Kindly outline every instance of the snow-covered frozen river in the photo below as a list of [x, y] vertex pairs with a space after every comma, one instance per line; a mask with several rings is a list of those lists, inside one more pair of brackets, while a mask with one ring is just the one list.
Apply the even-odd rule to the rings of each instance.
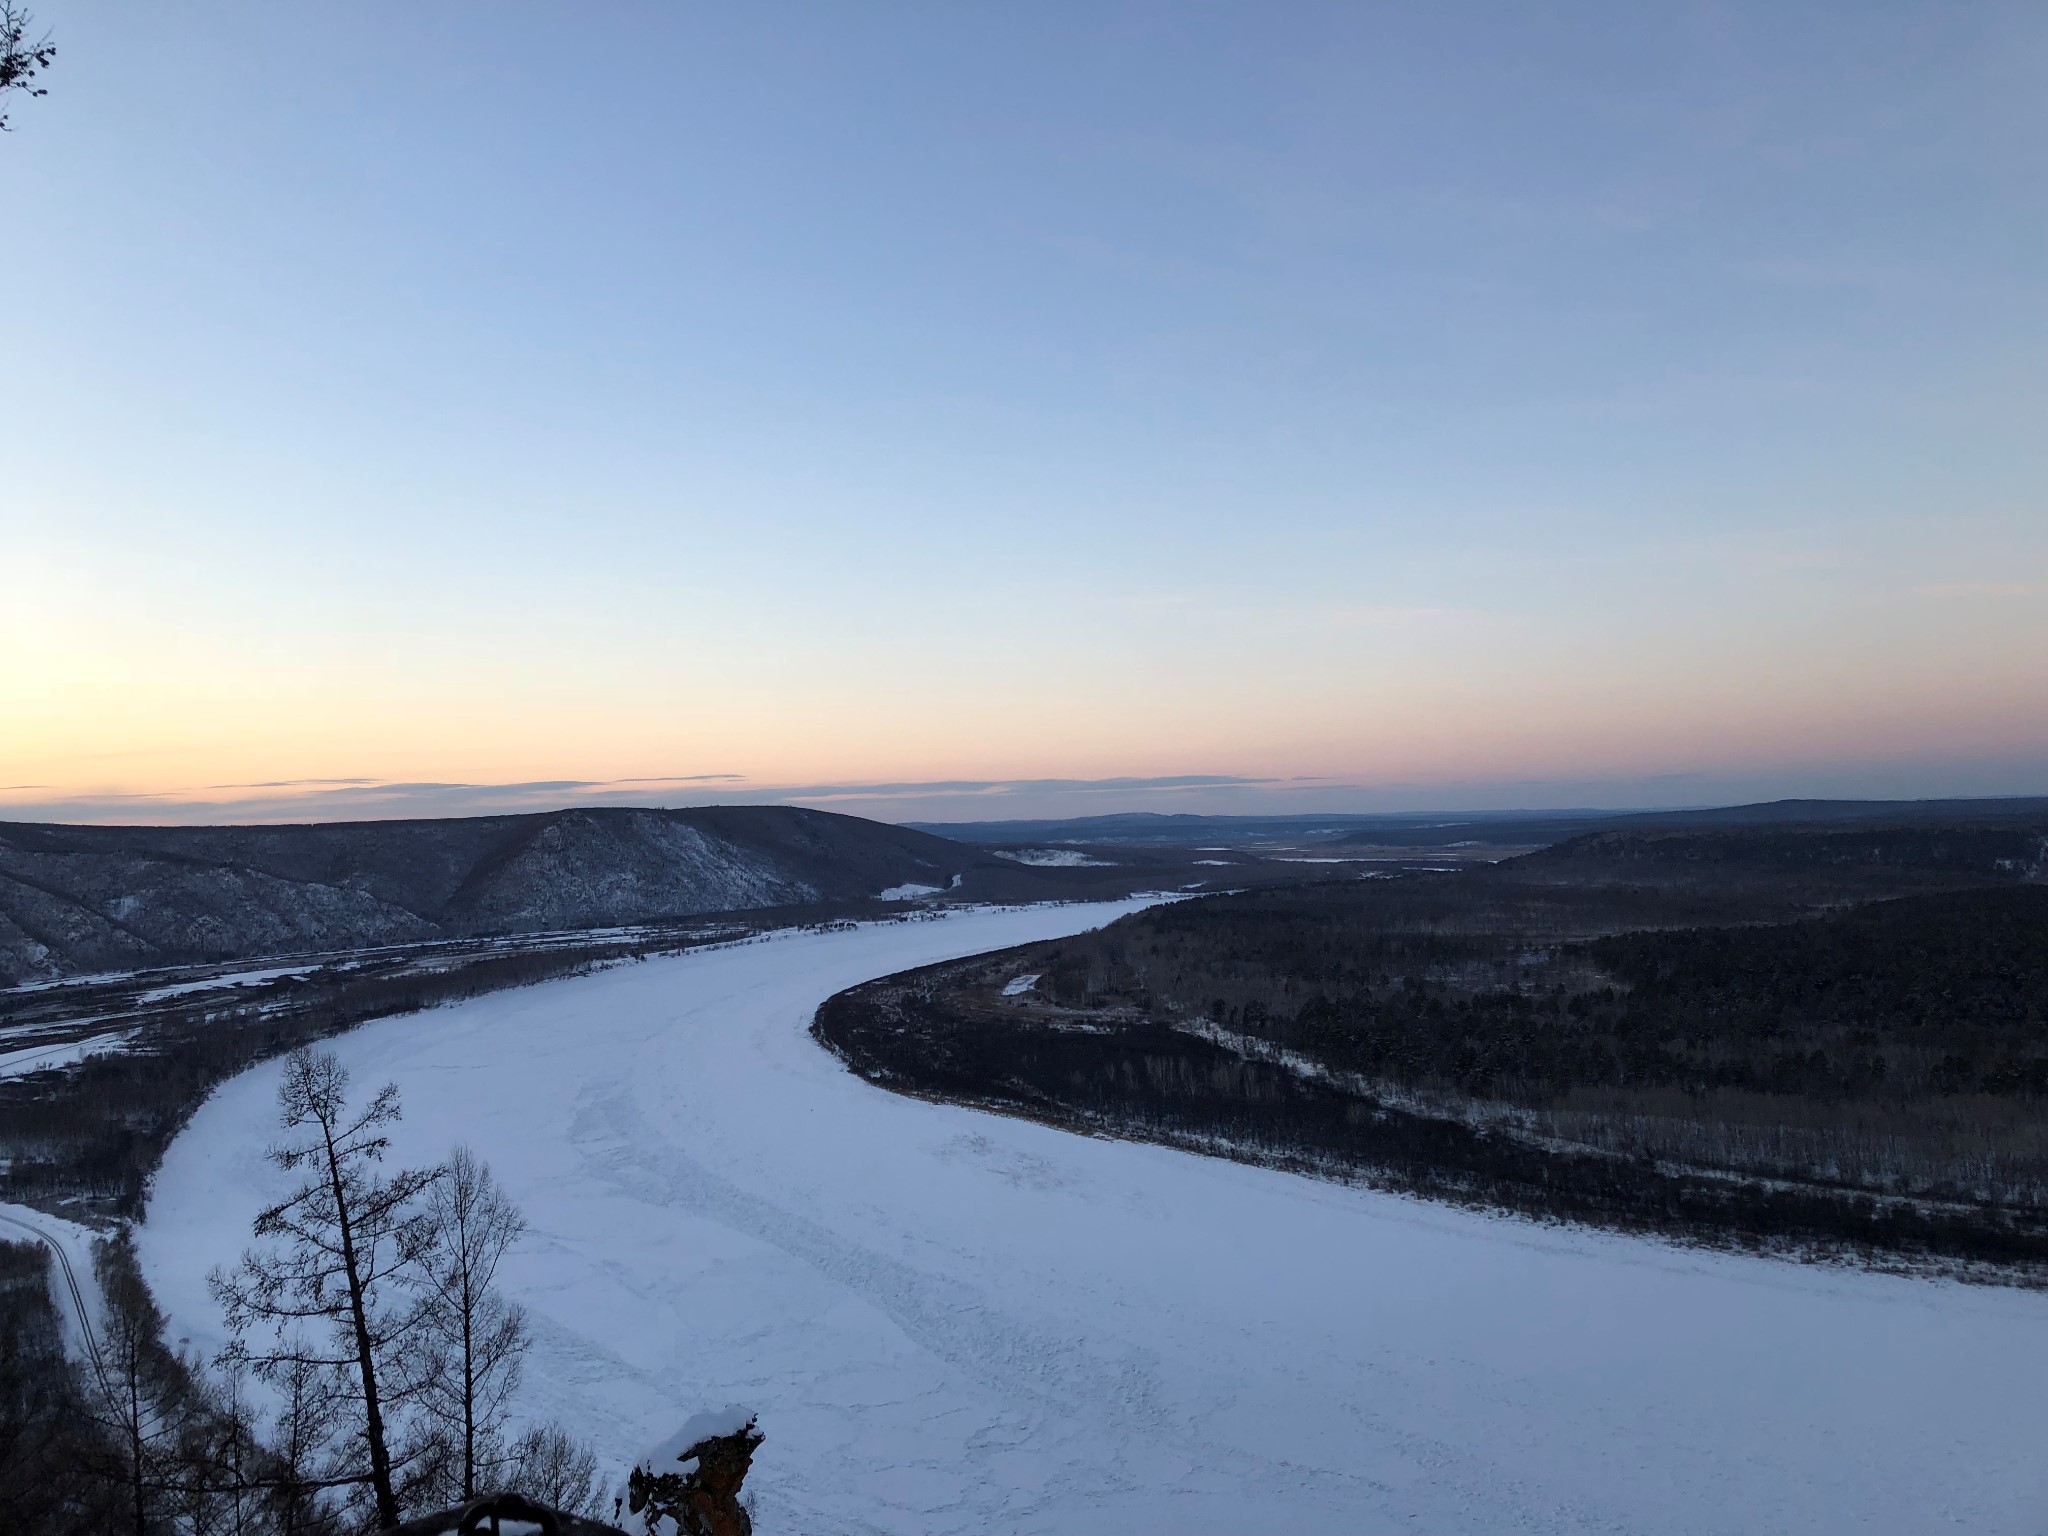
[[[536, 1323], [524, 1405], [563, 1420], [620, 1464], [701, 1406], [751, 1402], [768, 1437], [753, 1475], [761, 1536], [976, 1532], [1201, 1536], [1257, 1530], [1333, 1536], [1373, 1533], [2040, 1533], [2048, 1521], [2048, 1297], [1677, 1251], [1654, 1243], [1498, 1220], [1151, 1147], [1093, 1139], [882, 1093], [850, 1075], [805, 1033], [817, 1003], [841, 987], [897, 969], [1090, 927], [1131, 906], [1003, 911], [775, 940], [636, 965], [370, 1025], [335, 1043], [363, 1090], [397, 1079], [408, 1110], [398, 1152], [424, 1162], [465, 1140], [487, 1158], [532, 1222], [507, 1278]], [[207, 1349], [221, 1341], [203, 1275], [239, 1252], [269, 1183], [275, 1065], [227, 1084], [170, 1149], [142, 1233], [144, 1262], [178, 1334]]]

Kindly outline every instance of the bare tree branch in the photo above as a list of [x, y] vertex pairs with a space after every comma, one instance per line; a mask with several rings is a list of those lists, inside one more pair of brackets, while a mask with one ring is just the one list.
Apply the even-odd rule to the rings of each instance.
[[34, 18], [13, 0], [0, 0], [0, 132], [9, 129], [4, 105], [8, 91], [19, 91], [32, 98], [47, 95], [47, 89], [35, 84], [37, 77], [53, 63], [57, 51], [46, 34], [32, 43], [28, 38]]

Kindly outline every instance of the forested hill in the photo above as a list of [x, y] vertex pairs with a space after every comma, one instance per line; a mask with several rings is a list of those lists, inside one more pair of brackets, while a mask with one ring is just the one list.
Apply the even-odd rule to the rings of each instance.
[[286, 826], [102, 827], [0, 823], [0, 985], [47, 977], [188, 961], [347, 948], [478, 934], [588, 927], [705, 913], [867, 898], [901, 885], [944, 888], [980, 856], [936, 836], [842, 815], [788, 807], [722, 807], [689, 810], [591, 809], [491, 817]]
[[1605, 830], [1493, 866], [1267, 889], [1154, 907], [1093, 932], [880, 980], [835, 996], [818, 1014], [816, 1034], [874, 1082], [1068, 1125], [1537, 1213], [1730, 1241], [1879, 1250], [1968, 1264], [2023, 1264], [2030, 1283], [2048, 1283], [2048, 822], [1998, 825]]
[[1752, 884], [1760, 878], [1778, 879], [1804, 871], [1824, 880], [1856, 876], [1899, 890], [1983, 881], [2048, 880], [2048, 813], [1942, 825], [1907, 822], [1847, 827], [1833, 825], [1722, 827], [1690, 825], [1656, 825], [1588, 831], [1512, 862], [1525, 878], [1555, 878], [1576, 871], [1605, 881], [1650, 875], [1663, 882], [1685, 874]]

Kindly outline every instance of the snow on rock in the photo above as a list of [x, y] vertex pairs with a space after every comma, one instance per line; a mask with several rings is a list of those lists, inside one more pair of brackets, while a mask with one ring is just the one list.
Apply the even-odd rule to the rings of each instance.
[[708, 1439], [727, 1437], [741, 1433], [757, 1416], [754, 1410], [740, 1405], [730, 1405], [720, 1410], [698, 1412], [690, 1417], [680, 1429], [643, 1453], [634, 1464], [639, 1470], [657, 1475], [677, 1471], [679, 1464], [695, 1463], [695, 1457], [688, 1454]]
[[1036, 987], [1042, 973], [1029, 973], [1012, 979], [1003, 986], [1001, 995], [1005, 997], [1017, 997], [1029, 992]]
[[723, 1411], [697, 1413], [676, 1433], [646, 1455], [629, 1474], [622, 1493], [626, 1507], [641, 1518], [650, 1536], [752, 1536], [752, 1517], [741, 1495], [755, 1452], [765, 1440], [751, 1411], [731, 1406]]
[[[866, 977], [1083, 930], [1133, 904], [993, 910], [696, 952], [371, 1023], [333, 1041], [363, 1090], [396, 1079], [409, 1111], [391, 1150], [393, 1166], [437, 1160], [458, 1137], [486, 1159], [532, 1225], [500, 1273], [535, 1334], [519, 1405], [597, 1446], [614, 1481], [635, 1449], [712, 1397], [751, 1403], [770, 1437], [748, 1481], [760, 1532], [1151, 1536], [1576, 1533], [2039, 1536], [2048, 1507], [2048, 1296], [1751, 1258], [1506, 1219], [893, 1095], [858, 1080], [806, 1034], [821, 999]], [[275, 1063], [222, 1084], [167, 1151], [138, 1241], [172, 1338], [211, 1352], [223, 1339], [204, 1276], [238, 1253], [272, 1188]]]

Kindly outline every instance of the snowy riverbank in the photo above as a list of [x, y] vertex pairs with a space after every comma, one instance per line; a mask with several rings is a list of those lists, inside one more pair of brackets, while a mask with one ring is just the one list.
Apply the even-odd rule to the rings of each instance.
[[[1538, 1228], [887, 1095], [856, 1080], [805, 1034], [816, 1003], [842, 986], [907, 967], [1073, 931], [1131, 909], [1128, 904], [990, 912], [770, 940], [635, 965], [373, 1024], [335, 1042], [364, 1089], [395, 1077], [406, 1095], [400, 1158], [427, 1161], [464, 1140], [488, 1158], [533, 1225], [506, 1276], [536, 1324], [524, 1405], [565, 1421], [617, 1463], [697, 1407], [744, 1398], [768, 1435], [753, 1476], [762, 1533], [946, 1533], [1475, 1532], [2034, 1532], [2047, 1523], [2048, 1298], [1672, 1250], [1632, 1239]], [[210, 1350], [220, 1338], [203, 1275], [238, 1254], [268, 1185], [274, 1064], [228, 1083], [170, 1148], [140, 1240], [145, 1266], [178, 1335]]]

